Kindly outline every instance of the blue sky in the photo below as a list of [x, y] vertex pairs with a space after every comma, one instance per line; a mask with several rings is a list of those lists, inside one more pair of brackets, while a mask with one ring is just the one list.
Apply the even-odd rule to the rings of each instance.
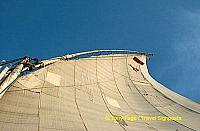
[[149, 52], [154, 54], [149, 63], [149, 69], [152, 76], [157, 80], [174, 91], [200, 103], [200, 52], [200, 0], [194, 0], [190, 1], [186, 0], [126, 0], [102, 0], [98, 1], [92, 0], [41, 0], [13, 0], [5, 1], [1, 0], [0, 5], [0, 60], [7, 59], [13, 59], [27, 55], [41, 59], [48, 58], [65, 54], [96, 49], [126, 49]]

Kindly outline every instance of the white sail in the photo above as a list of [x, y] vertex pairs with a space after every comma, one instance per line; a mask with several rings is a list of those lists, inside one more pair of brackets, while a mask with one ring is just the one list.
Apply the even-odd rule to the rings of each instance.
[[[87, 57], [68, 60], [63, 59], [66, 58], [73, 58], [73, 56], [78, 56], [86, 54], [84, 53], [79, 53], [57, 58], [49, 63], [53, 62], [54, 63], [21, 77], [15, 81], [9, 89], [0, 100], [0, 130], [5, 131], [66, 131], [139, 131], [192, 131], [200, 129], [199, 120], [200, 122], [200, 105], [168, 89], [154, 80], [148, 73], [146, 59], [147, 59], [147, 55], [139, 53], [125, 53], [122, 51], [115, 54], [116, 50], [112, 53], [96, 55], [86, 58]], [[164, 118], [168, 118], [174, 116], [181, 117], [181, 120], [174, 120], [164, 121]], [[146, 117], [152, 117], [152, 120], [142, 120]], [[153, 120], [154, 117], [163, 118], [163, 120]], [[120, 120], [112, 119], [117, 117], [124, 118]], [[141, 118], [132, 120], [126, 118], [137, 118]], [[94, 51], [91, 53], [95, 53], [99, 51]], [[135, 60], [132, 58], [137, 57]]]

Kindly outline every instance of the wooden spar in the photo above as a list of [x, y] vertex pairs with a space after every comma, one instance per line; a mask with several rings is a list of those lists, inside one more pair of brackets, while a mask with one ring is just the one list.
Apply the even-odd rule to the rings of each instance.
[[1, 84], [0, 87], [0, 99], [8, 89], [10, 85], [14, 82], [21, 73], [25, 65], [29, 62], [30, 58], [28, 57], [24, 58], [10, 73]]

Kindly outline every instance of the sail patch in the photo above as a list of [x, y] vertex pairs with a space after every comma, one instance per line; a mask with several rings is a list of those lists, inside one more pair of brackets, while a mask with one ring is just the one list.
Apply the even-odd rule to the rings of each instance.
[[106, 95], [106, 99], [108, 103], [112, 106], [119, 108], [120, 108], [120, 107], [119, 103], [115, 100], [107, 96]]
[[56, 86], [60, 86], [61, 84], [60, 85], [61, 81], [61, 76], [57, 74], [49, 72], [47, 72], [47, 75], [45, 81], [46, 81]]
[[37, 77], [33, 74], [29, 74], [29, 75], [22, 77], [17, 81], [28, 89], [34, 88], [41, 87], [43, 83], [42, 80], [38, 79], [38, 77]]

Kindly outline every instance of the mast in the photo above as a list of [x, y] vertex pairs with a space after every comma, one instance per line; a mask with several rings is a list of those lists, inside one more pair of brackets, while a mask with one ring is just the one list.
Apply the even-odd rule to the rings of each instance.
[[2, 71], [0, 74], [0, 81], [5, 77], [7, 72], [8, 72], [10, 68], [6, 66]]

